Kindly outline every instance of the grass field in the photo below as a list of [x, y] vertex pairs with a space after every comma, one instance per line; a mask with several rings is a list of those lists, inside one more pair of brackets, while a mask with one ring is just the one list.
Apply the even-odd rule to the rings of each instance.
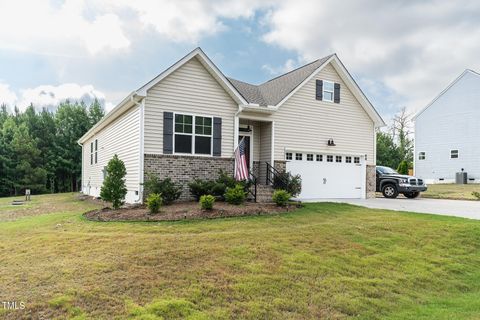
[[36, 196], [28, 209], [12, 208], [9, 199], [0, 199], [0, 253], [0, 301], [24, 301], [25, 310], [0, 311], [0, 317], [14, 319], [42, 317], [48, 319], [253, 319], [480, 319], [480, 222], [464, 219], [367, 209], [343, 204], [309, 204], [295, 212], [281, 215], [184, 222], [156, 223], [106, 223], [86, 221], [80, 214], [96, 205], [76, 200], [72, 193], [52, 196]]
[[467, 200], [477, 200], [477, 198], [471, 194], [474, 191], [480, 192], [480, 184], [468, 184], [464, 185], [454, 184], [432, 184], [428, 185], [428, 189], [426, 192], [422, 193], [422, 197], [441, 199]]

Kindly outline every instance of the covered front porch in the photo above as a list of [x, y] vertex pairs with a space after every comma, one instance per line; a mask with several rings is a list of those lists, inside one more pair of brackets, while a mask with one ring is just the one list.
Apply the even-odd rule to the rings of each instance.
[[251, 174], [257, 179], [258, 184], [263, 185], [267, 185], [272, 178], [267, 178], [267, 172], [271, 171], [268, 167], [274, 165], [274, 121], [252, 116], [242, 116], [238, 118], [238, 125], [236, 131], [235, 148], [242, 139], [244, 139], [246, 156], [247, 160], [247, 165]]

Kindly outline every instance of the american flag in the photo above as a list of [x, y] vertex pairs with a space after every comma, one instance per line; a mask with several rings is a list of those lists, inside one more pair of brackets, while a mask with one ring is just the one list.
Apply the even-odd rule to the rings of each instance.
[[245, 143], [244, 138], [242, 138], [237, 147], [235, 151], [235, 179], [238, 181], [242, 181], [248, 179], [249, 173], [248, 174], [247, 162], [245, 154]]

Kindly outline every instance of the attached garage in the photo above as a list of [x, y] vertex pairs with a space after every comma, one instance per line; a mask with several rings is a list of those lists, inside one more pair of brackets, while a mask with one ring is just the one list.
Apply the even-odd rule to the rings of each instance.
[[365, 190], [366, 186], [366, 166], [364, 156], [354, 155], [307, 153], [305, 152], [286, 152], [286, 170], [292, 174], [299, 174], [302, 179], [302, 191], [298, 198], [303, 199], [348, 198], [365, 198], [366, 194]]

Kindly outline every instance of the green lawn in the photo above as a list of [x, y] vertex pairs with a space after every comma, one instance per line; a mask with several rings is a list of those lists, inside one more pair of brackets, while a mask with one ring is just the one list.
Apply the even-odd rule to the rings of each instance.
[[474, 191], [480, 192], [480, 184], [468, 184], [464, 185], [454, 184], [432, 184], [428, 185], [428, 189], [426, 192], [422, 193], [422, 197], [440, 199], [468, 200], [477, 200], [477, 198], [472, 195], [473, 190]]
[[0, 301], [23, 301], [27, 308], [22, 311], [0, 311], [6, 319], [36, 318], [117, 319], [196, 319], [340, 319], [348, 318], [369, 319], [480, 319], [480, 221], [437, 216], [374, 210], [342, 204], [309, 204], [296, 212], [274, 216], [262, 216], [201, 221], [158, 223], [102, 223], [83, 220], [81, 213], [95, 206], [86, 202], [77, 201], [72, 194], [35, 197], [29, 210], [14, 208], [8, 205], [11, 199], [0, 199], [0, 215], [10, 216], [0, 222]]

